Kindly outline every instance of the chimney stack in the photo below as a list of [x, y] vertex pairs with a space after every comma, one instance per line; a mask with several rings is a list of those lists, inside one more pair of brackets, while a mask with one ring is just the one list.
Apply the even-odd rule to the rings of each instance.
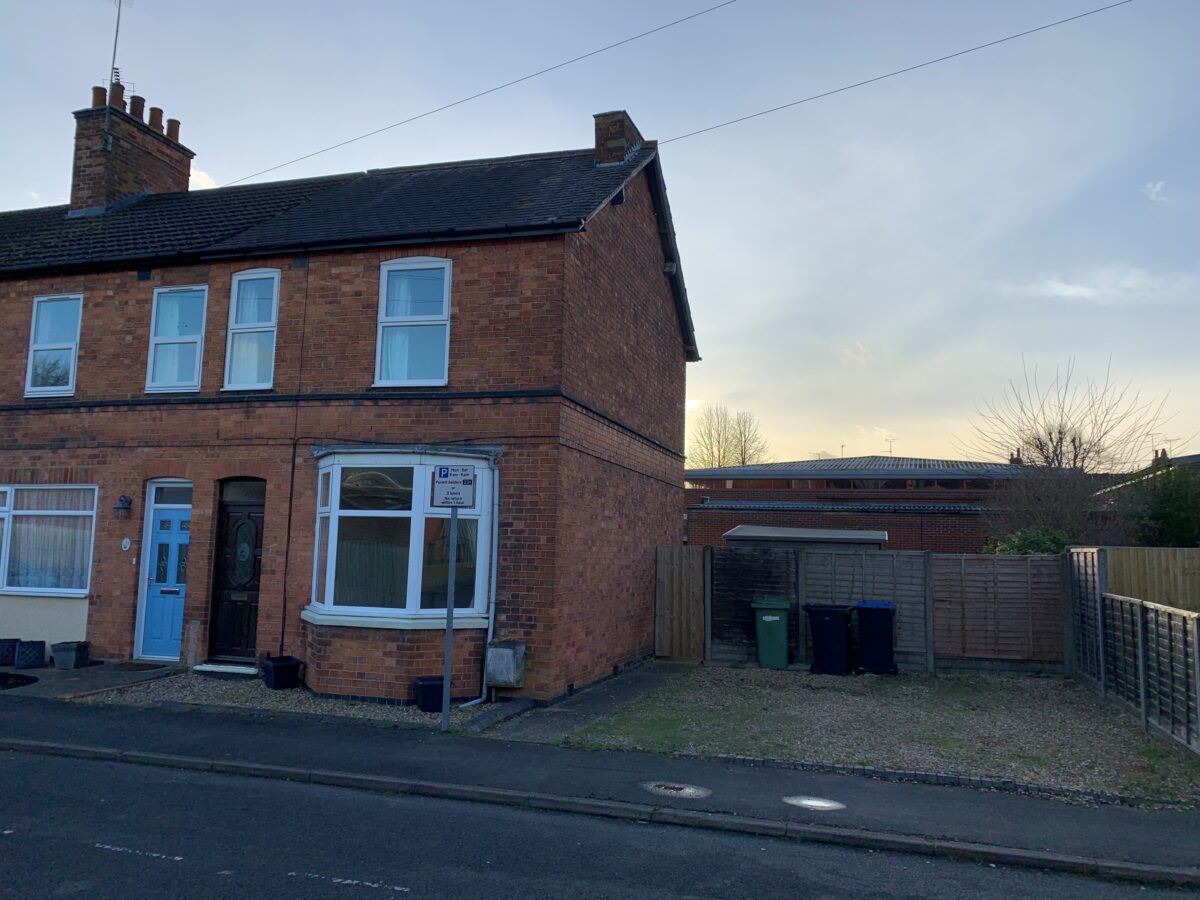
[[644, 139], [626, 111], [621, 110], [595, 114], [595, 136], [594, 159], [596, 165], [609, 165], [622, 163], [643, 145]]
[[179, 192], [188, 190], [193, 152], [179, 143], [179, 120], [168, 120], [167, 133], [163, 134], [163, 110], [152, 106], [148, 124], [142, 121], [146, 99], [136, 95], [130, 97], [129, 112], [125, 110], [124, 85], [115, 81], [107, 95], [103, 87], [92, 87], [92, 107], [75, 111], [76, 131], [70, 209], [68, 216], [98, 215], [120, 200], [147, 193]]

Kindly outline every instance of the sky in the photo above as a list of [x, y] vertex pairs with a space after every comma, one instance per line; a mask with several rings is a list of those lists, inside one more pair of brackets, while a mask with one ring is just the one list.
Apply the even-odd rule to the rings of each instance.
[[[1078, 374], [1131, 382], [1147, 397], [1165, 397], [1173, 418], [1154, 442], [1197, 453], [1200, 428], [1200, 91], [1200, 4], [1191, 0], [1137, 0], [1126, 6], [898, 77], [664, 146], [660, 149], [702, 360], [688, 367], [689, 412], [714, 402], [757, 414], [776, 460], [886, 453], [890, 437], [895, 455], [962, 458], [975, 410], [1028, 365], [1046, 373], [1074, 358]], [[181, 141], [195, 151], [193, 188], [217, 186], [707, 8], [718, 0], [525, 0], [429, 3], [286, 0], [135, 0], [124, 9], [117, 63], [129, 88], [182, 122]], [[595, 112], [626, 108], [646, 137], [662, 140], [943, 55], [1104, 5], [1102, 0], [739, 0], [727, 7], [472, 102], [257, 178], [264, 181], [390, 166], [590, 146]], [[66, 203], [69, 192], [74, 119], [109, 68], [115, 10], [112, 0], [0, 1], [0, 70], [8, 111], [0, 137], [0, 210]]]

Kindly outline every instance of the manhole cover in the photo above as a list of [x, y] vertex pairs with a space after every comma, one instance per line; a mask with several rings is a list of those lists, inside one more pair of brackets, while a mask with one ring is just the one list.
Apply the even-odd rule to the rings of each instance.
[[794, 796], [783, 798], [783, 802], [801, 808], [820, 811], [833, 811], [845, 809], [845, 804], [832, 800], [823, 798], [806, 796]]
[[710, 796], [712, 791], [706, 788], [698, 786], [664, 781], [651, 781], [642, 783], [642, 788], [651, 793], [661, 796], [689, 799], [698, 799]]

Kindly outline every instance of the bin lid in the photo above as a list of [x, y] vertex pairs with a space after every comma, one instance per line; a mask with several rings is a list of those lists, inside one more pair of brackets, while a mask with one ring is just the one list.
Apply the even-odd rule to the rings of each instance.
[[854, 607], [850, 605], [832, 604], [805, 604], [803, 608], [807, 611], [818, 612], [832, 612], [849, 614], [854, 611]]
[[789, 609], [791, 605], [790, 601], [784, 598], [762, 597], [758, 597], [753, 600], [751, 604], [752, 608], [759, 609]]
[[859, 601], [856, 606], [861, 609], [885, 609], [896, 610], [896, 604], [890, 601]]

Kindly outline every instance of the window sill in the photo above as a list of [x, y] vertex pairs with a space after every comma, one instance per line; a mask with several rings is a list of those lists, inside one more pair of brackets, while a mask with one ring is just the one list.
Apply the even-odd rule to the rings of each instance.
[[373, 383], [372, 388], [379, 389], [410, 388], [415, 387], [448, 387], [448, 380], [421, 380], [419, 381], [389, 382], [378, 382]]
[[1, 589], [0, 597], [23, 597], [43, 599], [87, 599], [90, 591], [68, 591], [49, 589]]
[[248, 386], [231, 386], [227, 385], [221, 388], [222, 393], [267, 393], [273, 391], [273, 385]]
[[[444, 630], [445, 620], [441, 617], [417, 616], [371, 616], [338, 614], [309, 606], [302, 609], [301, 616], [303, 620], [312, 624], [327, 626], [404, 630]], [[482, 629], [487, 627], [488, 621], [487, 616], [470, 611], [460, 612], [456, 610], [453, 629]]]
[[69, 398], [74, 397], [74, 391], [60, 391], [54, 392], [32, 391], [26, 391], [24, 395], [25, 399], [62, 398]]
[[200, 386], [186, 386], [182, 387], [176, 386], [157, 387], [147, 386], [144, 391], [149, 394], [177, 394], [200, 393]]

